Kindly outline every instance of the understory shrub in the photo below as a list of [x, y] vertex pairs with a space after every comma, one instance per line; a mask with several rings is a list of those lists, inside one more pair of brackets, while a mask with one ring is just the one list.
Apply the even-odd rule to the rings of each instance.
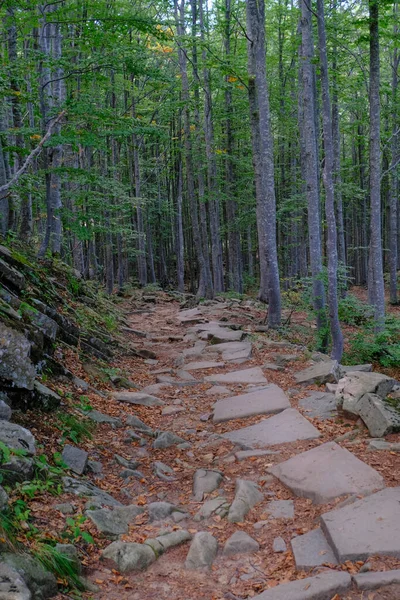
[[344, 364], [371, 363], [379, 363], [385, 367], [400, 366], [400, 319], [393, 316], [388, 316], [385, 321], [385, 329], [381, 332], [375, 334], [372, 322], [364, 327], [362, 331], [353, 336], [350, 341], [350, 346], [344, 357]]

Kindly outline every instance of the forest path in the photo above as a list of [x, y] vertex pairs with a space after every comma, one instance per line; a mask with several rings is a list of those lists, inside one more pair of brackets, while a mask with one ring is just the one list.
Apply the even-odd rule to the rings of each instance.
[[[114, 393], [122, 417], [130, 412], [159, 434], [156, 440], [130, 419], [131, 437], [119, 429], [118, 437], [125, 436], [125, 458], [139, 462], [138, 474], [132, 473], [116, 491], [110, 484], [107, 489], [122, 494], [149, 511], [139, 515], [120, 540], [140, 544], [168, 532], [185, 530], [194, 537], [188, 566], [210, 563], [210, 569], [186, 569], [189, 542], [167, 549], [147, 570], [117, 574], [115, 561], [103, 561], [92, 573], [91, 580], [101, 583], [101, 591], [94, 596], [99, 599], [160, 600], [186, 600], [258, 597], [262, 600], [331, 598], [347, 600], [400, 598], [400, 591], [394, 586], [371, 592], [356, 590], [348, 574], [358, 573], [371, 552], [370, 539], [362, 538], [363, 524], [378, 508], [362, 505], [362, 496], [386, 487], [400, 486], [400, 469], [393, 470], [393, 456], [369, 451], [367, 429], [333, 412], [311, 417], [321, 405], [332, 410], [332, 398], [315, 385], [297, 386], [294, 374], [310, 364], [303, 348], [269, 339], [267, 334], [254, 334], [255, 324], [263, 315], [251, 306], [244, 308], [220, 303], [180, 312], [174, 302], [132, 312], [129, 317], [134, 343], [155, 353], [158, 360], [148, 359], [146, 373], [140, 375], [142, 398], [136, 392]], [[379, 526], [392, 527], [395, 550], [399, 544], [397, 505], [400, 496], [388, 497], [384, 489], [377, 505], [385, 508], [387, 520], [378, 517]], [[325, 516], [319, 529], [320, 518], [342, 503], [345, 519], [355, 531], [341, 538], [342, 521]], [[373, 570], [396, 568], [397, 564], [374, 559], [368, 560]], [[296, 589], [272, 587], [319, 574]], [[198, 531], [210, 534], [219, 542], [217, 555], [209, 536], [198, 536]], [[345, 545], [348, 538], [356, 538], [356, 548]], [[159, 406], [152, 404], [152, 395], [163, 402]], [[373, 544], [382, 533], [374, 531]]]

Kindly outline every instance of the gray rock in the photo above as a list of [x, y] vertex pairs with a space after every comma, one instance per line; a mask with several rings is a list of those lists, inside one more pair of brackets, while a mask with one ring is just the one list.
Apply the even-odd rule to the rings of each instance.
[[27, 315], [31, 323], [49, 339], [52, 341], [55, 341], [59, 328], [58, 324], [50, 317], [34, 308], [26, 307], [24, 310], [24, 315]]
[[253, 596], [253, 600], [331, 600], [336, 594], [340, 594], [350, 588], [351, 584], [351, 578], [348, 573], [332, 571], [327, 571], [316, 576], [279, 585], [263, 592], [259, 595]]
[[103, 466], [101, 462], [99, 461], [89, 460], [87, 464], [87, 470], [92, 473], [96, 475], [101, 474], [103, 470]]
[[[299, 405], [303, 408], [307, 416], [314, 417], [321, 419], [330, 419], [337, 415], [337, 402], [334, 394], [325, 392], [314, 392], [305, 398], [299, 401]], [[332, 385], [331, 383], [326, 385]]]
[[389, 434], [400, 430], [400, 412], [393, 407], [376, 394], [367, 393], [357, 402], [357, 410], [358, 414], [368, 428], [370, 435], [374, 437], [383, 437]]
[[371, 372], [372, 370], [372, 364], [363, 364], [359, 365], [355, 365], [347, 366], [341, 365], [342, 371], [346, 374], [352, 372]]
[[168, 502], [153, 502], [148, 504], [149, 518], [150, 522], [163, 520], [171, 516], [172, 512], [184, 512], [175, 505]]
[[321, 529], [318, 528], [303, 535], [299, 535], [291, 540], [291, 544], [297, 570], [307, 570], [325, 564], [331, 564], [336, 565], [338, 562]]
[[137, 470], [127, 468], [127, 469], [122, 470], [119, 475], [121, 478], [126, 479], [133, 477], [139, 479], [143, 479], [145, 475], [141, 472]]
[[287, 551], [287, 547], [285, 542], [283, 538], [281, 537], [275, 537], [273, 541], [273, 551], [277, 553], [283, 553]]
[[400, 570], [389, 570], [391, 571], [377, 572], [363, 573], [359, 573], [353, 576], [353, 580], [356, 584], [357, 588], [361, 590], [366, 590], [377, 589], [386, 586], [396, 584], [400, 584]]
[[127, 543], [119, 541], [115, 541], [104, 549], [102, 552], [102, 556], [107, 559], [112, 560], [116, 565], [118, 569], [121, 573], [125, 573], [143, 570], [152, 564], [157, 559], [155, 552], [149, 545], [134, 543]]
[[32, 594], [32, 600], [43, 600], [56, 595], [58, 591], [57, 581], [54, 575], [48, 571], [44, 569], [40, 562], [27, 554], [19, 554], [3, 553], [1, 557], [2, 562], [9, 566], [20, 574]]
[[193, 494], [196, 501], [203, 501], [204, 495], [212, 492], [219, 487], [223, 479], [223, 475], [219, 471], [200, 469], [195, 472], [194, 476], [193, 489]]
[[338, 406], [342, 407], [344, 411], [349, 412], [358, 416], [358, 410], [357, 406], [359, 401], [365, 394], [370, 393], [376, 394], [384, 398], [391, 390], [395, 384], [395, 380], [385, 375], [378, 373], [350, 372], [339, 381], [335, 396]]
[[158, 398], [152, 395], [146, 393], [142, 392], [112, 392], [112, 397], [116, 400], [127, 403], [136, 405], [147, 406], [161, 406], [165, 404], [165, 402]]
[[153, 449], [163, 449], [185, 442], [185, 440], [173, 433], [168, 431], [164, 432], [161, 432], [158, 436], [153, 443]]
[[264, 499], [263, 495], [259, 490], [258, 486], [254, 482], [241, 479], [236, 480], [235, 496], [234, 500], [229, 510], [228, 516], [228, 520], [234, 523], [243, 521], [243, 520], [246, 515], [253, 507]]
[[9, 421], [11, 417], [12, 413], [12, 410], [8, 403], [4, 400], [8, 400], [6, 394], [0, 393], [0, 420], [4, 420]]
[[260, 414], [273, 414], [278, 413], [291, 406], [287, 397], [281, 388], [274, 384], [265, 387], [261, 390], [227, 398], [217, 402], [214, 407], [214, 414], [213, 418], [214, 422], [221, 422], [236, 419], [240, 419]]
[[98, 530], [106, 536], [112, 539], [120, 535], [128, 532], [129, 524], [133, 522], [138, 515], [143, 513], [144, 509], [135, 505], [116, 507], [112, 510], [106, 508], [95, 510], [90, 510], [86, 511], [86, 515], [94, 524]]
[[185, 411], [185, 408], [181, 406], [171, 405], [163, 408], [161, 412], [162, 416], [172, 416], [180, 413]]
[[218, 542], [209, 532], [197, 532], [193, 538], [185, 563], [185, 567], [188, 569], [209, 569], [211, 566], [216, 556], [218, 548]]
[[285, 366], [289, 363], [297, 360], [298, 356], [294, 354], [287, 354], [273, 353], [273, 358], [277, 364], [281, 366]]
[[88, 453], [85, 451], [72, 445], [66, 444], [63, 450], [62, 455], [62, 459], [69, 469], [75, 473], [79, 475], [83, 474], [86, 468], [88, 460]]
[[155, 461], [153, 464], [153, 468], [154, 472], [161, 480], [166, 481], [174, 481], [175, 479], [175, 472], [171, 467], [160, 461]]
[[60, 511], [63, 515], [69, 514], [73, 514], [76, 510], [73, 504], [69, 503], [62, 503], [54, 506], [54, 509]]
[[84, 414], [85, 416], [95, 422], [100, 424], [105, 423], [109, 424], [113, 427], [118, 428], [123, 427], [123, 423], [122, 423], [121, 419], [107, 415], [96, 410], [92, 410]]
[[8, 495], [2, 486], [0, 486], [0, 511], [2, 511], [7, 508], [8, 504]]
[[275, 455], [280, 453], [278, 452], [277, 452], [269, 450], [243, 450], [235, 453], [235, 458], [239, 461], [246, 460], [255, 457], [263, 457], [269, 455]]
[[34, 476], [34, 463], [32, 459], [27, 457], [17, 456], [12, 455], [7, 462], [1, 465], [1, 469], [4, 483], [8, 485], [12, 485], [20, 482], [32, 480]]
[[199, 338], [203, 340], [210, 340], [211, 342], [216, 344], [228, 342], [241, 341], [245, 334], [241, 331], [235, 331], [217, 326], [208, 328], [210, 329], [203, 331], [199, 332]]
[[177, 530], [158, 536], [154, 539], [150, 538], [143, 543], [149, 545], [153, 549], [157, 556], [157, 557], [163, 553], [170, 548], [174, 547], [192, 539], [192, 535], [188, 531], [182, 530]]
[[114, 455], [114, 460], [120, 465], [125, 468], [134, 470], [138, 467], [140, 463], [134, 460], [129, 460], [117, 454]]
[[137, 417], [133, 415], [128, 415], [126, 419], [126, 423], [131, 426], [135, 430], [151, 435], [154, 433], [152, 428], [150, 427], [142, 421]]
[[296, 382], [299, 384], [303, 384], [308, 385], [314, 383], [321, 385], [328, 383], [335, 383], [341, 378], [342, 374], [341, 368], [337, 361], [330, 360], [328, 361], [321, 361], [306, 369], [298, 372], [294, 374]]
[[217, 395], [226, 395], [231, 393], [231, 392], [227, 387], [223, 386], [212, 386], [211, 388], [206, 391], [206, 395], [210, 396]]
[[227, 433], [223, 434], [223, 438], [227, 439], [239, 445], [244, 449], [259, 448], [263, 448], [279, 444], [292, 442], [304, 439], [315, 439], [320, 437], [320, 432], [306, 419], [296, 410], [291, 408], [251, 426]]
[[55, 550], [61, 554], [67, 557], [71, 562], [71, 563], [75, 568], [77, 573], [81, 573], [81, 564], [78, 553], [77, 548], [72, 544], [65, 544], [57, 543], [55, 546]]
[[35, 368], [30, 359], [31, 344], [23, 334], [0, 323], [0, 337], [1, 341], [0, 354], [0, 378], [10, 382], [18, 388], [25, 388], [29, 390], [33, 389], [36, 372]]
[[400, 557], [400, 487], [386, 489], [366, 497], [340, 509], [331, 511], [321, 516], [321, 527], [329, 543], [333, 549], [340, 563], [350, 560], [365, 560], [370, 556], [383, 555]]
[[268, 514], [269, 513], [271, 518], [280, 519], [278, 518], [290, 519], [294, 519], [294, 504], [292, 500], [274, 500], [269, 502], [265, 510]]
[[62, 478], [65, 493], [71, 493], [77, 496], [90, 497], [92, 502], [94, 502], [98, 505], [105, 506], [123, 506], [120, 502], [114, 498], [109, 494], [105, 492], [88, 481], [71, 478], [66, 476]]
[[260, 367], [255, 367], [243, 370], [235, 371], [224, 374], [216, 374], [205, 377], [205, 381], [208, 381], [212, 383], [223, 384], [233, 384], [237, 383], [248, 384], [266, 384], [268, 383]]
[[188, 371], [199, 370], [203, 370], [215, 368], [220, 368], [225, 366], [225, 362], [207, 361], [194, 361], [196, 362], [191, 362], [185, 365], [184, 365], [183, 369]]
[[223, 555], [228, 556], [238, 554], [251, 553], [255, 553], [259, 551], [259, 543], [255, 540], [244, 531], [238, 531], [231, 535], [228, 539], [225, 544], [223, 551]]
[[61, 399], [59, 395], [49, 388], [42, 384], [38, 381], [34, 381], [34, 388], [32, 394], [32, 400], [35, 405], [40, 407], [43, 411], [51, 411], [55, 409], [60, 405]]
[[25, 582], [18, 571], [4, 563], [0, 563], [0, 598], [3, 600], [32, 600], [32, 595]]
[[372, 451], [385, 451], [400, 452], [400, 443], [392, 443], [384, 441], [376, 440], [371, 440], [369, 443], [369, 447], [368, 449]]
[[226, 516], [228, 512], [229, 508], [229, 504], [225, 497], [219, 497], [217, 498], [211, 499], [205, 502], [198, 512], [196, 514], [194, 518], [195, 521], [200, 521], [207, 518], [211, 517], [214, 513], [222, 517]]
[[30, 431], [16, 424], [4, 420], [0, 420], [0, 441], [2, 442], [11, 449], [16, 450], [24, 450], [29, 455], [34, 455], [36, 451], [35, 446], [35, 439]]
[[2, 280], [6, 280], [13, 287], [20, 291], [24, 288], [25, 283], [25, 279], [22, 273], [9, 264], [10, 261], [7, 257], [7, 261], [0, 259], [0, 275]]
[[374, 469], [360, 460], [346, 449], [333, 442], [329, 442], [297, 455], [292, 458], [269, 469], [272, 474], [276, 477], [297, 496], [309, 498], [316, 504], [323, 504], [343, 495], [372, 493], [386, 486], [383, 477]]

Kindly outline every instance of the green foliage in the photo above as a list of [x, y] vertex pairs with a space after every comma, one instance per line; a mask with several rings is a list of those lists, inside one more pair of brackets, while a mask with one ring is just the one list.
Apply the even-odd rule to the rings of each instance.
[[72, 542], [76, 542], [82, 540], [89, 544], [94, 544], [93, 537], [86, 531], [82, 527], [82, 526], [88, 518], [81, 514], [74, 517], [68, 517], [66, 520], [66, 526], [64, 530], [62, 535], [67, 539]]
[[353, 326], [363, 325], [369, 322], [373, 318], [374, 310], [371, 306], [361, 301], [356, 296], [349, 294], [344, 298], [340, 299], [338, 309], [340, 322], [341, 321], [349, 325], [355, 325]]
[[92, 434], [95, 424], [88, 419], [82, 416], [77, 417], [71, 413], [59, 413], [57, 421], [55, 425], [62, 432], [62, 440], [64, 443], [67, 439], [77, 444], [84, 439], [92, 439]]
[[84, 587], [79, 576], [79, 566], [72, 558], [56, 550], [56, 548], [48, 543], [38, 543], [32, 551], [32, 555], [40, 562], [45, 569], [51, 572], [56, 576], [58, 580], [64, 580], [68, 587], [75, 588], [82, 591]]
[[366, 363], [370, 362], [375, 363], [379, 363], [385, 367], [400, 366], [400, 319], [390, 316], [385, 319], [385, 329], [381, 332], [375, 334], [373, 323], [366, 325], [363, 330], [352, 337], [350, 341], [350, 347], [344, 356], [344, 362], [349, 364]]
[[79, 409], [85, 411], [85, 412], [93, 410], [93, 406], [90, 403], [89, 397], [85, 395], [81, 395], [79, 398], [79, 402], [75, 406]]

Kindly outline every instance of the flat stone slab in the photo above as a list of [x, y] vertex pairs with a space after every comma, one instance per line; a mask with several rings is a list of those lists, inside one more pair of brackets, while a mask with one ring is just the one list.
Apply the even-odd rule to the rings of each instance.
[[271, 518], [278, 519], [282, 518], [287, 519], [294, 519], [294, 504], [292, 500], [274, 500], [269, 502], [265, 510], [268, 514], [269, 513]]
[[253, 597], [253, 600], [331, 600], [336, 594], [340, 594], [350, 588], [351, 584], [351, 578], [349, 574], [342, 572], [331, 571], [322, 573], [316, 576], [279, 585], [275, 587], [265, 591], [261, 594]]
[[385, 482], [381, 475], [371, 467], [360, 460], [350, 452], [334, 442], [328, 442], [298, 455], [269, 469], [272, 474], [276, 477], [297, 496], [309, 498], [316, 504], [324, 504], [342, 495], [361, 494], [366, 494], [385, 488]]
[[340, 563], [350, 560], [364, 560], [373, 555], [386, 555], [400, 557], [400, 487], [388, 488], [353, 503], [340, 509], [331, 511], [321, 516], [321, 526]]
[[88, 459], [88, 453], [84, 450], [68, 444], [66, 444], [63, 450], [62, 455], [62, 459], [69, 469], [75, 473], [79, 475], [83, 474], [87, 465]]
[[303, 408], [307, 415], [311, 417], [315, 417], [323, 420], [332, 418], [337, 415], [337, 402], [334, 394], [325, 392], [316, 392], [299, 401], [299, 405]]
[[376, 589], [385, 586], [400, 583], [400, 570], [389, 570], [391, 571], [375, 572], [359, 573], [353, 576], [353, 580], [356, 584], [358, 589], [363, 590], [367, 590]]
[[207, 396], [222, 395], [226, 395], [231, 393], [231, 390], [227, 388], [224, 386], [214, 386], [205, 392]]
[[221, 343], [233, 341], [241, 341], [245, 335], [243, 331], [235, 331], [230, 329], [217, 326], [213, 326], [206, 330], [201, 331], [198, 335], [199, 338], [203, 340], [211, 340], [217, 343]]
[[297, 570], [307, 570], [325, 564], [331, 564], [336, 565], [338, 562], [321, 529], [318, 528], [303, 535], [297, 536], [291, 540], [291, 544]]
[[273, 414], [278, 413], [290, 407], [290, 402], [281, 388], [274, 384], [272, 384], [261, 390], [220, 400], [215, 404], [213, 422], [220, 422], [244, 418], [260, 414]]
[[186, 365], [183, 366], [182, 369], [188, 371], [199, 370], [203, 370], [207, 369], [224, 367], [225, 366], [225, 362], [205, 361], [200, 361], [198, 362], [191, 362]]
[[245, 449], [260, 448], [302, 440], [315, 439], [321, 436], [320, 432], [306, 419], [296, 409], [290, 408], [278, 414], [262, 421], [254, 425], [223, 434], [223, 437], [241, 446]]
[[234, 371], [224, 374], [218, 374], [212, 375], [205, 377], [205, 381], [208, 381], [213, 383], [232, 384], [238, 383], [239, 384], [266, 384], [268, 383], [260, 367], [255, 367], [248, 369]]
[[294, 374], [295, 379], [298, 384], [309, 384], [316, 383], [318, 386], [326, 383], [336, 383], [340, 379], [342, 372], [340, 367], [337, 361], [328, 360], [326, 361], [321, 361], [306, 369], [298, 372]]
[[239, 461], [245, 460], [253, 458], [258, 458], [269, 455], [275, 455], [280, 453], [278, 452], [271, 451], [269, 450], [243, 450], [235, 453], [235, 458]]
[[165, 402], [157, 397], [152, 395], [145, 392], [114, 392], [110, 395], [116, 400], [127, 403], [136, 405], [151, 406], [160, 406], [165, 404]]
[[251, 342], [243, 341], [245, 342], [227, 342], [216, 344], [208, 345], [205, 351], [208, 353], [232, 353], [244, 351], [251, 351], [252, 346]]

